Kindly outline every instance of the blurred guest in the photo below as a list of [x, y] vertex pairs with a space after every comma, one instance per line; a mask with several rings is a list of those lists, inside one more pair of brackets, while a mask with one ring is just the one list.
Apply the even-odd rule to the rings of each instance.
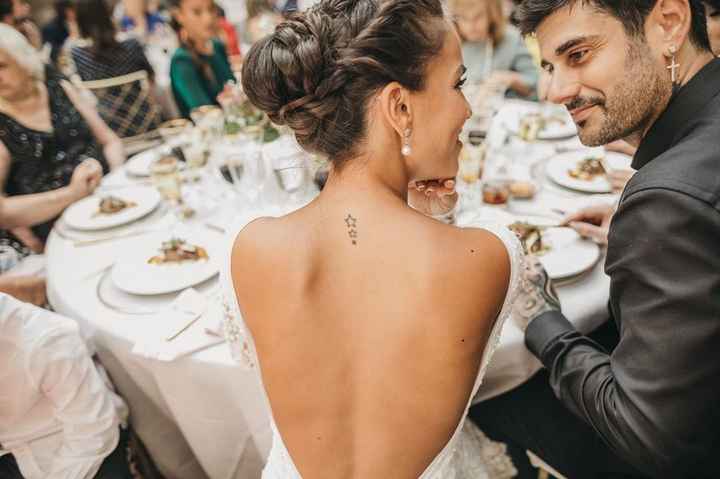
[[139, 41], [133, 38], [118, 42], [115, 26], [111, 20], [111, 12], [105, 0], [76, 0], [75, 5], [79, 36], [84, 41], [71, 47], [71, 54], [78, 74], [83, 81], [92, 81], [116, 77], [139, 71], [146, 71], [151, 80], [154, 76], [154, 71], [144, 53], [143, 48]]
[[49, 44], [51, 48], [50, 59], [53, 64], [56, 64], [61, 50], [66, 41], [70, 36], [71, 29], [75, 29], [75, 11], [71, 0], [56, 0], [54, 4], [55, 14], [54, 18], [42, 28], [42, 36], [44, 44]]
[[151, 2], [147, 0], [123, 0], [122, 5], [124, 12], [120, 21], [122, 30], [126, 32], [131, 32], [142, 38], [154, 32], [158, 26], [164, 24], [164, 19], [157, 11], [157, 7], [156, 2]]
[[273, 0], [246, 0], [247, 16], [245, 32], [245, 40], [249, 43], [254, 43], [273, 32], [275, 28], [283, 19], [276, 8]]
[[215, 38], [217, 19], [217, 10], [213, 0], [169, 0], [172, 10], [172, 24], [178, 35], [181, 46], [175, 51], [171, 63], [170, 73], [173, 92], [179, 108], [183, 116], [188, 117], [193, 109], [206, 105], [218, 105], [217, 97], [223, 90], [226, 83], [235, 79], [225, 48], [220, 40]]
[[0, 294], [0, 419], [0, 476], [4, 479], [132, 479], [130, 463], [132, 459], [125, 422], [127, 417], [127, 406], [112, 390], [103, 370], [94, 363], [74, 321], [14, 299], [5, 294]]
[[[122, 143], [101, 119], [94, 107], [86, 103], [72, 85], [53, 68], [44, 66], [37, 53], [22, 35], [6, 25], [0, 25], [0, 184], [4, 185], [4, 193], [11, 196], [48, 192], [69, 185], [75, 168], [87, 158], [96, 158], [104, 172], [121, 165], [125, 159]], [[32, 232], [43, 243], [50, 232], [53, 220], [34, 227]]]
[[25, 0], [0, 0], [0, 23], [4, 23], [11, 26], [22, 33], [36, 50], [42, 48], [42, 37], [40, 31], [30, 18], [30, 4]]
[[0, 197], [0, 291], [11, 295], [23, 301], [42, 306], [46, 303], [44, 279], [31, 276], [18, 276], [7, 274], [32, 252], [11, 231], [12, 229], [28, 227], [46, 222], [56, 217], [68, 206], [92, 193], [101, 180], [102, 168], [96, 160], [88, 159], [76, 167], [68, 185], [48, 192], [8, 197]]
[[160, 110], [151, 94], [154, 72], [144, 53], [143, 48], [137, 39], [132, 38], [122, 41], [116, 39], [117, 33], [111, 19], [111, 12], [105, 0], [76, 0], [77, 22], [81, 41], [71, 47], [70, 56], [76, 72], [83, 81], [93, 81], [119, 77], [141, 71], [147, 72], [150, 84], [144, 92], [144, 87], [140, 82], [104, 89], [104, 94], [99, 97], [98, 110], [102, 118], [107, 122], [111, 129], [122, 137], [130, 137], [142, 134], [155, 129], [161, 121]]
[[233, 57], [240, 56], [241, 52], [236, 29], [226, 18], [225, 11], [222, 7], [216, 4], [218, 15], [218, 36], [222, 41], [225, 46], [228, 56]]
[[468, 68], [468, 82], [473, 83], [480, 83], [486, 80], [495, 81], [507, 85], [509, 96], [535, 97], [538, 78], [538, 70], [518, 30], [507, 22], [501, 0], [450, 0], [450, 7], [456, 22], [458, 32], [463, 42], [462, 49], [465, 63]]
[[703, 0], [706, 8], [706, 13], [708, 34], [713, 52], [715, 56], [720, 56], [720, 0]]

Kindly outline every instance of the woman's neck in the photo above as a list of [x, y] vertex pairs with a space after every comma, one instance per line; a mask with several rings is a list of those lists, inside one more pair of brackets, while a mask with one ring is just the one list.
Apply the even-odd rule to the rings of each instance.
[[204, 55], [208, 55], [208, 56], [213, 54], [213, 47], [212, 40], [208, 39], [196, 39], [191, 37], [187, 37], [186, 41], [189, 47], [193, 49], [198, 53]]
[[27, 86], [15, 94], [5, 98], [0, 98], [0, 109], [12, 111], [24, 111], [30, 109], [35, 109], [37, 102], [42, 99], [42, 90], [37, 82], [31, 80], [27, 84]]
[[388, 161], [381, 169], [376, 168], [376, 162], [366, 159], [356, 158], [351, 160], [339, 170], [332, 168], [322, 194], [326, 197], [332, 197], [334, 202], [363, 196], [364, 200], [383, 202], [391, 202], [407, 204], [409, 178], [401, 162]]

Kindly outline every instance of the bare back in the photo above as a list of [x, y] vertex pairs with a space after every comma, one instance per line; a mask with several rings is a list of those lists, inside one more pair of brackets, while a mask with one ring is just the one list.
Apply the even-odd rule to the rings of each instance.
[[418, 477], [453, 435], [468, 403], [490, 332], [505, 298], [510, 272], [507, 250], [499, 239], [484, 230], [463, 230], [441, 224], [400, 205], [367, 204], [353, 208], [320, 200], [284, 218], [259, 220], [247, 227], [236, 239], [232, 256], [232, 279], [244, 319], [254, 339], [264, 383], [276, 423], [296, 467], [304, 478], [335, 478]]

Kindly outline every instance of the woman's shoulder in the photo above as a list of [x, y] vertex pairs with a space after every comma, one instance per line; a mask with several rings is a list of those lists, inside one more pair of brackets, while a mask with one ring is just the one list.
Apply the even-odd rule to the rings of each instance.
[[190, 51], [184, 46], [178, 46], [173, 53], [171, 60], [171, 63], [186, 61], [192, 61], [192, 57]]

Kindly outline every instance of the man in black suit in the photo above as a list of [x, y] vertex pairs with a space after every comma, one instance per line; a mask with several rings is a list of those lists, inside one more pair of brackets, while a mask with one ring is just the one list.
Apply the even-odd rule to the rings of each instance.
[[524, 0], [520, 13], [522, 31], [537, 34], [549, 100], [567, 106], [583, 143], [596, 147], [622, 138], [638, 148], [632, 165], [639, 171], [627, 184], [616, 210], [593, 210], [574, 219], [594, 223], [598, 234], [609, 226], [606, 272], [611, 278], [609, 311], [612, 319], [600, 335], [583, 336], [562, 315], [553, 288], [544, 271], [534, 263], [527, 269], [523, 294], [516, 304], [515, 319], [526, 332], [526, 344], [547, 369], [516, 390], [472, 408], [471, 416], [489, 436], [534, 452], [569, 479], [624, 477], [700, 478], [720, 476], [720, 260], [720, 61], [711, 54], [701, 0]]

